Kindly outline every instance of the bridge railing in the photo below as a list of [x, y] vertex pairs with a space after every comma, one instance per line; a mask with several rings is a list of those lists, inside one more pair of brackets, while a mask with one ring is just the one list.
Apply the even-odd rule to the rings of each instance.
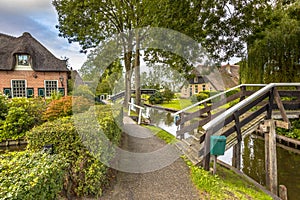
[[[215, 118], [219, 115], [225, 111], [224, 104], [230, 103], [234, 104], [236, 100], [241, 101], [255, 92], [254, 88], [259, 88], [266, 86], [266, 84], [242, 84], [227, 90], [219, 93], [188, 107], [173, 114], [176, 116], [180, 115], [177, 124], [178, 128], [176, 134], [177, 137], [184, 137], [184, 133], [190, 133], [209, 122], [211, 120]], [[200, 107], [197, 111], [190, 113], [185, 112], [198, 106]], [[204, 141], [204, 135], [200, 136], [200, 141]], [[247, 88], [251, 88], [251, 90], [247, 90]]]
[[[237, 141], [241, 142], [242, 138], [241, 133], [242, 127], [246, 125], [253, 120], [264, 113], [266, 119], [271, 119], [273, 109], [279, 109], [281, 115], [283, 119], [286, 123], [289, 123], [285, 110], [288, 109], [300, 109], [300, 93], [299, 89], [300, 87], [300, 83], [271, 83], [262, 88], [251, 95], [247, 98], [242, 99], [242, 97], [240, 102], [221, 113], [216, 116], [209, 121], [202, 127], [204, 131], [204, 141], [199, 141], [204, 143], [204, 149], [203, 153], [204, 157], [203, 162], [203, 166], [205, 170], [209, 170], [210, 154], [210, 136], [219, 132], [223, 128], [227, 125], [226, 129], [221, 131], [220, 135], [224, 135], [227, 137], [236, 132]], [[279, 91], [278, 88], [282, 89], [288, 87], [290, 90], [283, 90]], [[286, 101], [281, 101], [285, 99], [283, 97], [287, 98]], [[243, 115], [248, 112], [248, 115]], [[242, 116], [245, 116], [241, 120]]]

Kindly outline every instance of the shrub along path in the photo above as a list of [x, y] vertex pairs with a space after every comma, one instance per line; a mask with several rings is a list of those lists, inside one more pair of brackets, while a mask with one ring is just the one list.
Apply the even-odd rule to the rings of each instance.
[[[114, 186], [104, 193], [104, 195], [99, 199], [104, 200], [165, 200], [169, 199], [188, 200], [196, 200], [200, 199], [200, 193], [193, 184], [190, 178], [190, 171], [186, 164], [182, 158], [178, 158], [169, 165], [161, 169], [145, 173], [128, 173], [119, 171], [116, 176], [116, 180]], [[147, 152], [152, 152], [161, 149], [166, 145], [164, 141], [154, 136], [151, 131], [146, 128], [136, 125], [133, 122], [130, 118], [126, 117], [124, 119], [124, 131], [122, 143], [122, 149], [132, 152], [138, 152], [142, 153]], [[135, 134], [139, 134], [140, 137], [135, 137]]]

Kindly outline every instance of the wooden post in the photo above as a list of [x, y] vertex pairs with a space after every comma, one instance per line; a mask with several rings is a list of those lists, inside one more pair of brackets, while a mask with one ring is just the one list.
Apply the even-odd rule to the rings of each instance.
[[269, 101], [267, 113], [267, 119], [271, 119], [272, 117], [272, 112], [274, 101], [274, 88], [271, 88], [269, 92]]
[[139, 110], [138, 124], [142, 123], [141, 122], [142, 113], [142, 109], [138, 108]]
[[210, 165], [210, 135], [211, 137], [210, 131], [206, 131], [205, 134], [204, 149], [203, 165], [204, 170], [209, 171]]
[[275, 123], [273, 119], [266, 121], [266, 123], [269, 128], [268, 132], [265, 133], [265, 158], [266, 178], [266, 185], [269, 190], [274, 194], [276, 195], [278, 194], [278, 190], [277, 188], [278, 184], [277, 179], [277, 166], [276, 147], [276, 140]]
[[[183, 120], [184, 117], [184, 113], [182, 112], [178, 115], [180, 116], [180, 120]], [[181, 139], [185, 139], [185, 133], [184, 133], [180, 135], [180, 139], [183, 140]], [[180, 126], [179, 124], [180, 128], [180, 129], [184, 128], [184, 123], [183, 122]]]
[[287, 188], [283, 185], [279, 185], [279, 196], [281, 200], [288, 200], [287, 193]]
[[214, 160], [213, 171], [213, 175], [215, 175], [216, 173], [217, 168], [216, 170], [217, 162], [217, 155], [215, 155], [213, 156]]
[[129, 103], [128, 110], [128, 116], [130, 116], [131, 112], [131, 105]]
[[239, 116], [237, 112], [235, 113], [234, 114], [235, 126], [237, 134], [237, 139], [238, 143], [237, 144], [233, 146], [233, 153], [232, 162], [232, 166], [239, 170], [240, 170], [241, 166], [241, 157], [242, 141], [241, 126], [240, 128]]

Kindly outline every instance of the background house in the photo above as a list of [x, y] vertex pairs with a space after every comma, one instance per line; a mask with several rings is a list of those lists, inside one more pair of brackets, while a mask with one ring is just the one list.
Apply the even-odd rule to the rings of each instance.
[[50, 97], [54, 91], [60, 91], [63, 95], [67, 94], [67, 83], [69, 70], [67, 68], [66, 60], [61, 60], [57, 58], [39, 42], [28, 33], [24, 32], [22, 36], [18, 37], [9, 36], [4, 34], [0, 34], [0, 92], [2, 92], [10, 97], [34, 97], [32, 96]]
[[231, 65], [228, 63], [229, 64], [218, 67], [197, 66], [197, 68], [192, 71], [193, 76], [195, 77], [188, 80], [188, 84], [185, 84], [181, 89], [181, 97], [184, 98], [188, 98], [192, 96], [193, 95], [205, 90], [208, 91], [223, 91], [238, 85], [239, 83], [239, 65]]
[[188, 98], [195, 94], [197, 94], [202, 91], [210, 91], [211, 89], [211, 85], [207, 78], [206, 77], [201, 75], [198, 70], [196, 70], [196, 69], [192, 71], [192, 73], [194, 76], [194, 77], [188, 80], [188, 84], [185, 84], [181, 89], [181, 97], [184, 98]]

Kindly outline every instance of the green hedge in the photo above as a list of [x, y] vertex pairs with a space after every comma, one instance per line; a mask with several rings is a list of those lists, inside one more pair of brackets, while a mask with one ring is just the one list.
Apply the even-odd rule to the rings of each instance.
[[[32, 151], [40, 151], [44, 145], [50, 144], [54, 144], [54, 152], [63, 156], [69, 164], [70, 164], [64, 179], [63, 195], [69, 198], [87, 196], [101, 196], [102, 190], [108, 183], [108, 167], [102, 163], [103, 159], [108, 162], [112, 158], [114, 157], [114, 150], [110, 147], [113, 145], [107, 145], [103, 142], [105, 136], [113, 143], [118, 145], [121, 137], [121, 129], [115, 119], [121, 119], [122, 112], [114, 111], [108, 106], [96, 106], [88, 112], [74, 115], [73, 117], [67, 117], [47, 122], [40, 126], [34, 128], [29, 132], [26, 135], [28, 142], [28, 149]], [[99, 128], [103, 131], [104, 135], [100, 133]]]
[[5, 108], [0, 113], [0, 141], [7, 139], [16, 139], [24, 137], [25, 133], [29, 130], [35, 126], [43, 123], [42, 114], [46, 108], [46, 104], [42, 99], [36, 98], [29, 99], [25, 98], [16, 98], [9, 100], [2, 97], [0, 99], [0, 108]]
[[50, 155], [46, 153], [36, 153], [22, 152], [13, 153], [5, 154], [0, 155], [0, 199], [18, 200], [41, 199], [57, 199], [60, 192], [61, 192], [63, 184], [63, 179], [64, 171], [67, 166], [66, 162], [61, 156], [57, 155]]

